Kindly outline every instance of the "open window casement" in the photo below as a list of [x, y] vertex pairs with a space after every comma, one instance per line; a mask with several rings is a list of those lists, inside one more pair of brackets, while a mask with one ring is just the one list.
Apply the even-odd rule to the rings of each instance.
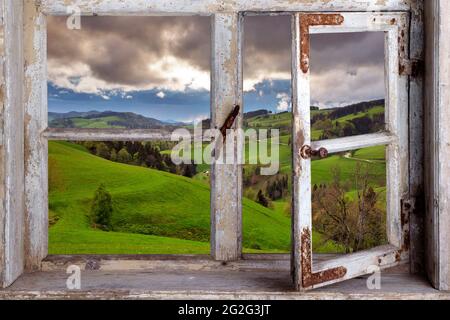
[[[376, 13], [309, 14], [297, 13], [293, 19], [293, 111], [294, 115], [293, 144], [294, 169], [293, 176], [293, 255], [292, 268], [294, 281], [297, 289], [312, 289], [375, 272], [373, 267], [382, 269], [394, 266], [409, 258], [408, 248], [409, 232], [407, 210], [403, 210], [402, 206], [407, 206], [408, 189], [408, 78], [406, 74], [408, 21], [407, 15], [402, 13], [384, 14]], [[389, 244], [368, 250], [341, 256], [338, 258], [314, 264], [312, 257], [312, 219], [311, 154], [320, 150], [324, 150], [331, 154], [364, 148], [374, 146], [386, 146], [387, 154], [387, 189], [386, 193], [387, 207], [387, 237]], [[311, 104], [309, 55], [310, 41], [310, 34], [322, 33], [366, 32], [369, 31], [385, 32], [385, 45], [386, 127], [384, 132], [313, 142], [311, 141], [310, 108]]]
[[[116, 133], [106, 130], [78, 132], [74, 130], [47, 130], [46, 16], [70, 16], [72, 5], [78, 5], [82, 15], [209, 15], [213, 21], [212, 88], [212, 120], [219, 127], [236, 104], [242, 105], [242, 16], [248, 14], [292, 14], [293, 46], [293, 157], [292, 272], [296, 288], [303, 290], [320, 287], [373, 272], [373, 266], [383, 269], [405, 262], [410, 258], [412, 272], [425, 272], [435, 288], [447, 290], [450, 286], [448, 229], [450, 225], [448, 166], [449, 148], [448, 75], [449, 57], [450, 3], [446, 0], [363, 0], [353, 1], [333, 0], [298, 1], [286, 0], [185, 1], [81, 0], [0, 0], [0, 35], [4, 36], [0, 50], [0, 104], [2, 108], [0, 138], [0, 287], [8, 287], [26, 271], [40, 270], [48, 253], [47, 140], [82, 139], [122, 140], [151, 139], [155, 134], [123, 131]], [[377, 145], [387, 147], [387, 245], [317, 263], [313, 262], [312, 246], [311, 159], [302, 157], [301, 151], [327, 149], [330, 154]], [[384, 32], [386, 36], [386, 130], [380, 133], [315, 142], [311, 142], [310, 113], [309, 34], [317, 33], [367, 32]], [[215, 261], [233, 261], [242, 258], [241, 201], [241, 167], [231, 165], [212, 169], [212, 256]], [[32, 274], [33, 283], [47, 282], [42, 272]], [[425, 70], [414, 70], [414, 62], [424, 60], [425, 49]], [[14, 291], [3, 291], [11, 299]], [[236, 127], [243, 126], [241, 114]], [[33, 286], [33, 298], [40, 289]], [[65, 298], [69, 293], [60, 291]], [[52, 257], [57, 260], [65, 257]]]

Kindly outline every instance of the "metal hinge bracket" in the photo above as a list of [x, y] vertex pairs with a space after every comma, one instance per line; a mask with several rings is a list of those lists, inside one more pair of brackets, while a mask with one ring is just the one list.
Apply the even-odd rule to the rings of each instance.
[[424, 61], [420, 59], [403, 59], [400, 63], [399, 71], [400, 75], [415, 77], [417, 77], [423, 75], [424, 67]]

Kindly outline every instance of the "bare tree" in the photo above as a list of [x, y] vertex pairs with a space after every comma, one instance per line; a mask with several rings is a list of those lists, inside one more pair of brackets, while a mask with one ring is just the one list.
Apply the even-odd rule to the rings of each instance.
[[[384, 244], [386, 237], [384, 227], [385, 216], [384, 211], [379, 208], [379, 195], [370, 184], [370, 176], [368, 172], [368, 166], [363, 170], [361, 164], [357, 164], [355, 172], [353, 176], [353, 181], [341, 181], [340, 169], [337, 167], [332, 170], [333, 178], [332, 182], [326, 185], [313, 186], [313, 217], [315, 229], [324, 235], [325, 241], [332, 240], [345, 248], [346, 253], [355, 252], [379, 245]], [[356, 195], [354, 196], [348, 191], [352, 190], [356, 190]]]

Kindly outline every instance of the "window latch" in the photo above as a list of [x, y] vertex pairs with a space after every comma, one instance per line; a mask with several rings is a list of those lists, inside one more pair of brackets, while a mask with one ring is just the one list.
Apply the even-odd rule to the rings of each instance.
[[238, 105], [236, 105], [225, 121], [224, 125], [221, 127], [220, 131], [223, 137], [223, 142], [227, 141], [226, 140], [227, 130], [231, 129], [235, 121], [239, 114], [240, 110], [240, 106]]

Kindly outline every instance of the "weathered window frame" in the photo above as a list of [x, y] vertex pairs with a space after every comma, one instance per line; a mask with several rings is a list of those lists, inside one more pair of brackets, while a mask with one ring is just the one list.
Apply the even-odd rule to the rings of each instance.
[[[184, 0], [166, 2], [157, 0], [137, 1], [109, 0], [96, 1], [84, 0], [25, 0], [21, 2], [14, 0], [2, 0], [3, 11], [7, 11], [4, 20], [7, 47], [5, 64], [6, 84], [5, 112], [12, 112], [6, 115], [4, 135], [12, 137], [17, 129], [24, 128], [24, 138], [19, 135], [8, 141], [8, 145], [16, 148], [1, 170], [10, 175], [14, 172], [15, 184], [5, 184], [5, 198], [18, 197], [23, 189], [25, 196], [25, 208], [21, 206], [21, 201], [12, 202], [9, 207], [3, 207], [2, 225], [5, 231], [0, 242], [1, 282], [3, 286], [9, 285], [26, 269], [38, 269], [42, 260], [47, 256], [48, 249], [47, 194], [47, 140], [112, 140], [141, 140], [162, 139], [161, 135], [142, 131], [93, 131], [47, 130], [47, 117], [46, 50], [46, 15], [67, 15], [67, 5], [77, 4], [85, 15], [211, 15], [213, 21], [212, 86], [211, 110], [213, 125], [219, 126], [236, 104], [242, 105], [242, 14], [273, 14], [303, 12], [410, 12], [412, 16], [411, 38], [418, 40], [410, 47], [411, 59], [422, 59], [422, 44], [420, 37], [422, 30], [422, 3], [417, 0], [393, 0], [381, 2], [375, 0], [353, 1], [337, 0], [333, 1], [295, 2], [284, 0], [221, 1], [217, 0], [194, 1]], [[228, 166], [212, 167], [212, 248], [212, 256], [218, 260], [235, 260], [241, 258], [241, 221], [242, 171], [240, 166]], [[421, 78], [410, 79], [410, 109], [409, 126], [412, 136], [422, 140], [421, 128], [422, 102]], [[410, 203], [414, 204], [422, 189], [422, 157], [415, 152], [415, 157], [410, 159]], [[417, 262], [416, 270], [420, 268], [420, 240], [414, 238], [421, 233], [421, 225], [413, 225], [411, 260]], [[421, 145], [409, 140], [410, 149], [421, 150]], [[12, 73], [18, 80], [22, 76], [26, 81], [10, 81]], [[242, 125], [242, 114], [235, 123], [239, 129]], [[18, 68], [23, 61], [25, 65], [25, 71]], [[15, 25], [23, 21], [25, 29]], [[22, 181], [20, 173], [26, 175]]]
[[[294, 282], [299, 289], [316, 288], [372, 272], [370, 268], [375, 266], [382, 269], [394, 266], [409, 258], [409, 213], [401, 206], [409, 200], [409, 172], [408, 119], [405, 115], [408, 110], [408, 78], [405, 68], [408, 44], [409, 17], [404, 13], [379, 13], [295, 14], [292, 26], [293, 34], [293, 108], [294, 122], [293, 139], [294, 143], [293, 208], [293, 232], [294, 236], [293, 259]], [[315, 265], [312, 260], [312, 215], [311, 200], [311, 159], [304, 159], [299, 152], [305, 144], [316, 150], [325, 147], [330, 154], [374, 146], [387, 146], [387, 237], [390, 244], [344, 256]], [[385, 111], [386, 127], [384, 132], [321, 141], [311, 142], [310, 111], [311, 100], [310, 95], [309, 34], [326, 33], [368, 32], [385, 32], [385, 78], [386, 96]]]

